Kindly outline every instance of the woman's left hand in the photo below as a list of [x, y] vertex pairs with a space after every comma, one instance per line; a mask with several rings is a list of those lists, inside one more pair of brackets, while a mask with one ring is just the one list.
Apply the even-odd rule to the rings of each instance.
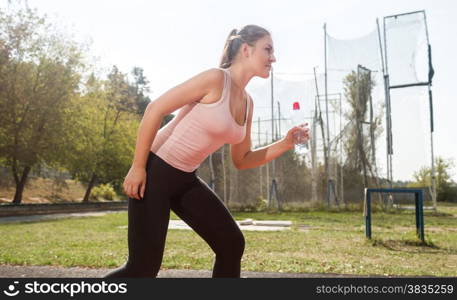
[[309, 139], [309, 128], [307, 128], [308, 123], [304, 123], [297, 126], [292, 127], [287, 133], [286, 137], [283, 138], [285, 144], [291, 149], [295, 147], [294, 133], [298, 131], [303, 131], [305, 135], [306, 141], [310, 140]]

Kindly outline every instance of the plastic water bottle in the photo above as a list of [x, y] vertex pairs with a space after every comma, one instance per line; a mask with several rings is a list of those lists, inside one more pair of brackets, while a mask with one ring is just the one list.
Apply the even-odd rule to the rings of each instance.
[[[300, 111], [300, 106], [299, 102], [294, 102], [293, 105], [292, 113], [291, 114], [291, 118], [292, 126], [298, 126], [304, 128], [305, 118], [305, 117], [301, 110]], [[308, 150], [309, 148], [308, 141], [303, 131], [296, 131], [294, 134], [294, 143], [301, 149], [303, 149]]]

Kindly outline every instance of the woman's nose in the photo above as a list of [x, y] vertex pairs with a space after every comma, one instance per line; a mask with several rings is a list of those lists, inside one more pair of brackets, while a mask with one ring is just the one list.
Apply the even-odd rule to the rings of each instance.
[[276, 59], [273, 53], [270, 58], [270, 61], [273, 62], [271, 63], [276, 62]]

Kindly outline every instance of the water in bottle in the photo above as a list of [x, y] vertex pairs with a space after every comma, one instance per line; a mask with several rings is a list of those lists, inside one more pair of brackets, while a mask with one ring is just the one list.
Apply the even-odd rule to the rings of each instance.
[[[299, 102], [294, 102], [293, 105], [292, 113], [291, 114], [291, 118], [292, 126], [299, 126], [304, 128], [305, 118], [304, 113], [300, 110], [300, 106]], [[296, 131], [294, 134], [294, 143], [301, 149], [303, 149], [307, 151], [309, 148], [308, 141], [303, 131]]]

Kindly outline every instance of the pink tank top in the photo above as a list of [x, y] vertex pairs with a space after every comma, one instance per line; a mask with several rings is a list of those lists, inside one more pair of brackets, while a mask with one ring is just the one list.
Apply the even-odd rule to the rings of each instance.
[[230, 93], [231, 79], [226, 69], [221, 69], [224, 73], [224, 85], [221, 98], [216, 102], [207, 104], [203, 103], [195, 102], [186, 105], [181, 108], [178, 114], [166, 125], [159, 130], [154, 140], [150, 149], [158, 156], [172, 166], [186, 172], [194, 172], [207, 157], [226, 143], [235, 144], [242, 142], [245, 137], [247, 121], [249, 111], [249, 96], [247, 102], [245, 121], [244, 125], [239, 125], [232, 116], [230, 110]]

